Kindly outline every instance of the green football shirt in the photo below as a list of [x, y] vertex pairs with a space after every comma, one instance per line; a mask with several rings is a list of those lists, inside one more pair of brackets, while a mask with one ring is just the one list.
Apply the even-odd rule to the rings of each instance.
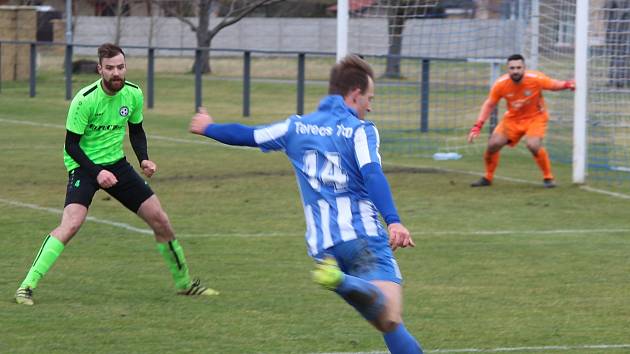
[[[105, 165], [114, 163], [124, 157], [123, 142], [128, 121], [135, 124], [142, 122], [143, 118], [143, 95], [141, 89], [135, 84], [126, 82], [122, 89], [113, 96], [108, 95], [101, 86], [101, 78], [99, 80], [85, 87], [79, 91], [72, 101], [67, 115], [66, 129], [74, 133], [82, 135], [79, 145], [90, 160], [99, 165]], [[80, 165], [70, 157], [64, 147], [64, 164], [69, 172]]]

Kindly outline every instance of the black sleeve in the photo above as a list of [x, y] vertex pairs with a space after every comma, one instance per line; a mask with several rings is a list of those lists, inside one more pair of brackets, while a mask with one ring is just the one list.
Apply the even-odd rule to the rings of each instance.
[[128, 122], [129, 130], [129, 136], [132, 147], [137, 158], [140, 163], [144, 160], [148, 160], [147, 142], [146, 135], [144, 131], [141, 123], [135, 124]]
[[81, 148], [79, 144], [82, 135], [74, 133], [68, 130], [66, 132], [65, 146], [65, 150], [71, 158], [79, 164], [83, 168], [87, 170], [90, 175], [94, 178], [96, 178], [98, 174], [103, 168], [95, 163], [89, 159], [85, 153]]

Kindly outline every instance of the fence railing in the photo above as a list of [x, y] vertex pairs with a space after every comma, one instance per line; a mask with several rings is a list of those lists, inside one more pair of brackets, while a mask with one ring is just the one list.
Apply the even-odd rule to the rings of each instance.
[[[147, 108], [151, 110], [154, 106], [155, 82], [155, 67], [156, 51], [170, 51], [189, 52], [196, 58], [195, 63], [200, 63], [200, 58], [204, 50], [242, 55], [243, 64], [241, 77], [243, 85], [242, 90], [242, 113], [243, 117], [249, 117], [251, 112], [252, 60], [252, 55], [283, 56], [288, 57], [295, 56], [297, 64], [296, 80], [296, 106], [295, 113], [300, 114], [304, 113], [306, 71], [306, 62], [307, 56], [329, 57], [334, 58], [337, 54], [333, 52], [299, 51], [258, 50], [229, 49], [221, 48], [125, 46], [124, 49], [135, 49], [146, 50], [147, 56], [147, 79], [145, 91]], [[0, 69], [2, 64], [1, 60], [3, 45], [26, 45], [30, 46], [29, 71], [29, 97], [35, 97], [37, 93], [37, 87], [36, 72], [38, 47], [64, 47], [64, 62], [65, 96], [66, 100], [72, 99], [73, 93], [72, 81], [73, 73], [73, 54], [76, 47], [96, 48], [100, 45], [48, 42], [0, 40]], [[432, 62], [467, 62], [467, 58], [444, 58], [401, 56], [394, 56], [400, 59], [411, 60], [417, 63], [422, 72], [418, 80], [420, 109], [418, 113], [419, 130], [424, 133], [429, 131], [429, 127], [431, 78]], [[194, 110], [203, 105], [202, 99], [203, 85], [201, 66], [197, 65], [193, 68], [194, 78]], [[489, 63], [492, 83], [497, 76], [500, 63], [492, 59], [480, 61]], [[378, 60], [383, 60], [392, 56], [382, 55], [369, 56]], [[491, 119], [490, 130], [496, 123], [496, 112]], [[2, 91], [2, 71], [0, 70], [0, 94]], [[388, 85], [409, 85], [409, 83], [393, 83], [389, 82]]]
[[[250, 50], [192, 47], [158, 47], [136, 46], [125, 46], [125, 49], [145, 49], [147, 53], [147, 79], [146, 90], [147, 108], [151, 109], [154, 105], [155, 50], [174, 51], [189, 51], [195, 54], [195, 63], [200, 63], [199, 59], [204, 50], [226, 52], [241, 53], [243, 57], [243, 116], [248, 117], [250, 113], [251, 95], [251, 62], [252, 54], [286, 55], [296, 55], [298, 64], [297, 77], [297, 101], [296, 114], [303, 114], [304, 102], [305, 60], [307, 55], [327, 56], [334, 57], [335, 52], [291, 51], [280, 51]], [[0, 68], [1, 64], [2, 44], [25, 45], [30, 46], [29, 94], [31, 98], [36, 96], [36, 76], [37, 48], [43, 46], [65, 46], [64, 66], [65, 86], [65, 98], [69, 101], [72, 97], [72, 64], [74, 48], [79, 47], [96, 48], [100, 45], [28, 41], [18, 41], [0, 40]], [[197, 65], [194, 69], [195, 95], [194, 103], [196, 108], [202, 105], [202, 92], [203, 88], [201, 67]], [[0, 93], [2, 85], [1, 70], [0, 72]]]

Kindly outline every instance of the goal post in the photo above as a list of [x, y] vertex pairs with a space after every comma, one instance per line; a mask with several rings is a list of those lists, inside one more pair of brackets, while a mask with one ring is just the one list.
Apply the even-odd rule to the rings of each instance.
[[337, 43], [336, 58], [338, 62], [347, 55], [348, 51], [348, 31], [349, 9], [349, 0], [337, 0]]
[[575, 74], [576, 86], [574, 102], [574, 112], [572, 173], [573, 183], [582, 184], [586, 182], [587, 146], [586, 122], [587, 116], [587, 109], [588, 101], [587, 97], [588, 87], [588, 37], [589, 15], [589, 0], [577, 0], [575, 22]]

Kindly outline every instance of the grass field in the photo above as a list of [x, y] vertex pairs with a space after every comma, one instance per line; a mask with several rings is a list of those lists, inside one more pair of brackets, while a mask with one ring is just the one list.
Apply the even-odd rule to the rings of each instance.
[[[44, 74], [39, 77], [37, 98], [30, 99], [26, 83], [4, 83], [0, 95], [0, 242], [2, 271], [0, 277], [0, 353], [276, 353], [385, 352], [381, 337], [334, 294], [320, 289], [311, 282], [309, 272], [312, 267], [303, 243], [304, 222], [299, 196], [289, 163], [281, 154], [265, 155], [255, 150], [226, 148], [187, 133], [187, 124], [193, 112], [193, 78], [179, 74], [158, 75], [155, 109], [144, 113], [150, 155], [160, 168], [150, 183], [160, 198], [182, 242], [193, 274], [222, 292], [214, 299], [189, 299], [175, 296], [167, 270], [141, 220], [98, 191], [88, 220], [36, 291], [36, 307], [14, 305], [13, 296], [44, 236], [56, 226], [63, 203], [67, 175], [62, 160], [66, 103], [61, 75]], [[437, 162], [408, 155], [384, 154], [384, 165], [403, 220], [412, 233], [418, 247], [395, 252], [405, 278], [405, 323], [429, 353], [508, 352], [517, 353], [614, 353], [630, 351], [630, 226], [628, 200], [585, 191], [571, 184], [569, 165], [554, 165], [560, 186], [552, 190], [543, 189], [533, 160], [520, 148], [504, 152], [494, 187], [474, 190], [467, 186], [482, 171], [481, 142], [460, 160]], [[294, 84], [255, 83], [252, 118], [240, 118], [240, 82], [209, 80], [204, 83], [204, 101], [219, 122], [234, 120], [254, 124], [274, 121], [294, 112]], [[312, 110], [325, 87], [307, 87], [306, 110]], [[77, 76], [75, 90], [96, 78]], [[137, 164], [128, 145], [130, 161]]]

